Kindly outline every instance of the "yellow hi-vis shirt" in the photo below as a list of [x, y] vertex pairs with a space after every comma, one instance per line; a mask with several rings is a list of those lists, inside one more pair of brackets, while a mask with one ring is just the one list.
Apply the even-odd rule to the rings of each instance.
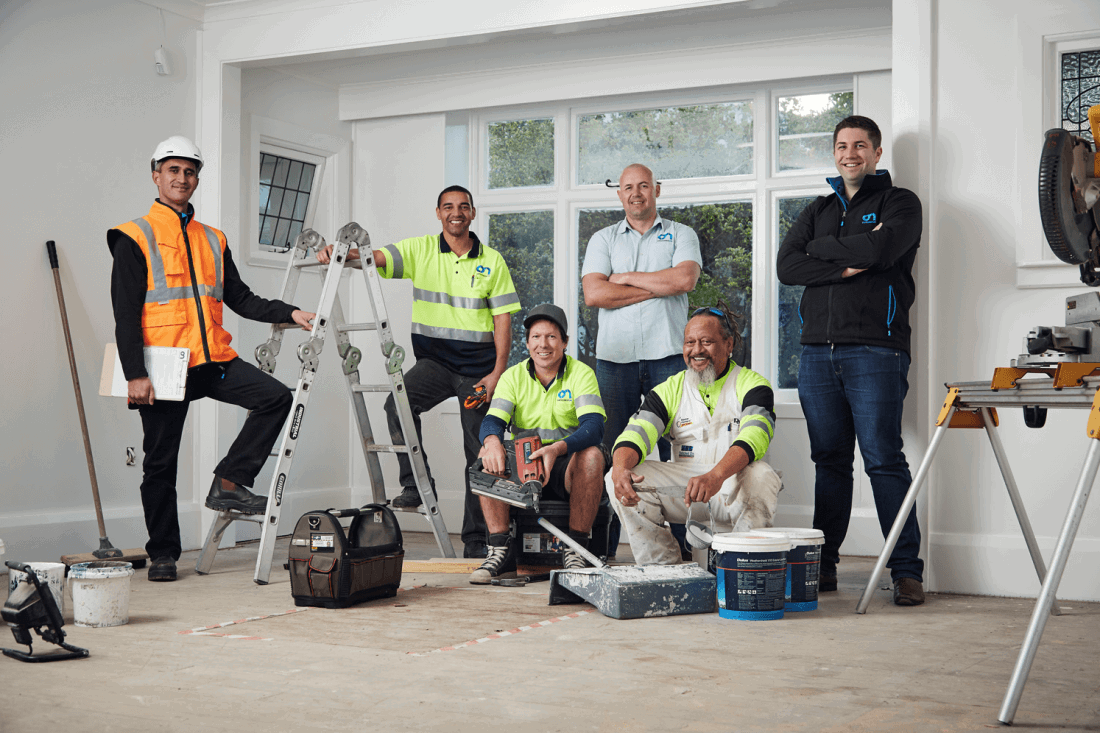
[[565, 439], [577, 429], [581, 415], [596, 414], [607, 420], [594, 371], [585, 364], [566, 355], [555, 379], [548, 387], [544, 387], [534, 374], [530, 358], [505, 371], [498, 383], [487, 414], [501, 420], [512, 429], [513, 435], [524, 431], [536, 431], [544, 445]]
[[493, 321], [495, 315], [518, 312], [521, 306], [508, 268], [501, 254], [482, 243], [470, 232], [474, 245], [462, 258], [454, 254], [441, 234], [406, 239], [383, 247], [387, 262], [378, 272], [382, 277], [411, 279], [413, 283], [412, 344], [416, 359], [431, 358], [464, 376], [481, 377], [492, 372], [496, 362]]

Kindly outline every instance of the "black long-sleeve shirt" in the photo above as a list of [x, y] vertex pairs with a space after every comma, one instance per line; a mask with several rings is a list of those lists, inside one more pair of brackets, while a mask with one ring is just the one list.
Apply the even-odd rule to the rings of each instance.
[[[107, 241], [114, 260], [111, 283], [112, 302], [115, 319], [115, 334], [118, 354], [127, 381], [148, 376], [145, 366], [141, 321], [148, 283], [148, 264], [140, 246], [130, 237], [118, 229], [110, 229], [107, 234]], [[223, 303], [243, 318], [268, 323], [288, 323], [293, 321], [291, 315], [296, 307], [277, 300], [269, 300], [254, 294], [241, 279], [227, 245], [223, 257]], [[187, 215], [180, 215], [181, 226], [193, 216], [193, 208], [189, 206]]]

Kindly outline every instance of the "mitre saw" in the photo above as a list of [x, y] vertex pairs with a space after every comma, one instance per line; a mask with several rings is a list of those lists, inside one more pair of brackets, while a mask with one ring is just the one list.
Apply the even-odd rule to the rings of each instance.
[[[1053, 129], [1046, 132], [1041, 156], [1038, 185], [1040, 215], [1048, 245], [1058, 258], [1067, 263], [1079, 265], [1081, 282], [1090, 286], [1100, 286], [1100, 154], [1095, 153], [1094, 144], [1063, 129]], [[1032, 371], [1048, 371], [1063, 364], [1095, 365], [1100, 369], [1100, 292], [1091, 291], [1066, 298], [1065, 326], [1038, 326], [1030, 329], [1024, 341], [1025, 352], [1012, 361], [1012, 367]], [[1045, 408], [1025, 408], [1025, 422], [1032, 427], [1041, 427], [1045, 420]], [[1089, 109], [1088, 120], [1094, 140], [1100, 141], [1100, 104]]]

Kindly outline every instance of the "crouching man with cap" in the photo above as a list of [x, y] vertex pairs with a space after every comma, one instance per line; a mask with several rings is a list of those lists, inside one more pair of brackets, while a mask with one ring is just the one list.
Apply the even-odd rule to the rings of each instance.
[[[314, 315], [282, 302], [259, 297], [241, 280], [223, 232], [196, 221], [191, 201], [204, 163], [199, 149], [189, 139], [175, 135], [158, 145], [151, 160], [152, 178], [159, 194], [147, 215], [107, 231], [107, 243], [113, 257], [111, 287], [118, 355], [128, 384], [128, 405], [140, 412], [144, 434], [143, 480], [140, 488], [149, 540], [145, 547], [152, 560], [147, 579], [154, 581], [176, 581], [176, 563], [181, 553], [176, 487], [178, 453], [190, 402], [206, 397], [236, 405], [251, 411], [240, 432], [216, 471], [205, 506], [218, 511], [236, 510], [246, 514], [264, 514], [268, 498], [249, 492], [283, 427], [293, 401], [290, 390], [275, 378], [240, 359], [229, 345], [233, 337], [223, 328], [223, 304], [245, 318], [268, 323], [295, 323], [307, 330]], [[190, 348], [186, 391], [183, 401], [158, 401], [144, 361], [143, 346]]]
[[[729, 312], [716, 308], [700, 308], [691, 315], [684, 332], [683, 357], [688, 368], [652, 389], [615, 443], [612, 469], [605, 482], [613, 506], [627, 532], [634, 558], [638, 564], [679, 564], [681, 551], [666, 523], [686, 523], [692, 504], [703, 504], [707, 509], [691, 513], [691, 518], [711, 524], [716, 532], [741, 531], [771, 526], [782, 486], [780, 476], [762, 459], [774, 433], [774, 395], [765, 377], [733, 362], [731, 357], [741, 336]], [[659, 437], [667, 437], [672, 445], [672, 463], [648, 460]]]
[[[523, 321], [530, 358], [508, 369], [501, 377], [480, 431], [482, 447], [479, 455], [487, 472], [503, 476], [508, 470], [503, 438], [506, 427], [515, 435], [538, 434], [544, 446], [530, 456], [542, 460], [546, 478], [543, 497], [570, 502], [568, 535], [586, 548], [602, 495], [603, 477], [609, 463], [601, 443], [606, 415], [593, 369], [564, 354], [569, 339], [565, 311], [550, 303], [534, 307]], [[472, 584], [489, 584], [493, 579], [516, 577], [518, 548], [510, 526], [510, 504], [481, 495], [480, 499], [489, 534], [487, 560], [469, 577]], [[564, 568], [585, 567], [585, 562], [578, 552], [567, 547], [563, 553]]]

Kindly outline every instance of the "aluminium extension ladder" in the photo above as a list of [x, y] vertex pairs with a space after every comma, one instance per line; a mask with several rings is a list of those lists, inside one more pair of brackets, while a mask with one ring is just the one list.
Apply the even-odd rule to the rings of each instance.
[[[375, 503], [386, 504], [384, 485], [378, 452], [408, 453], [422, 504], [416, 511], [427, 517], [443, 556], [456, 557], [430, 482], [403, 379], [404, 349], [394, 342], [367, 231], [353, 221], [339, 230], [329, 266], [323, 265], [311, 254], [325, 247], [324, 237], [312, 230], [304, 230], [297, 238], [286, 268], [281, 301], [292, 302], [302, 268], [320, 268], [324, 281], [310, 337], [297, 348], [301, 369], [289, 418], [277, 456], [265, 515], [247, 515], [234, 510], [220, 512], [212, 525], [195, 567], [199, 575], [210, 572], [222, 534], [233, 521], [248, 521], [262, 524], [260, 544], [253, 580], [260, 585], [268, 583], [284, 492], [325, 339], [330, 329], [334, 332], [349, 399], [356, 419]], [[406, 445], [376, 444], [362, 393], [386, 392], [393, 396]], [[341, 273], [345, 267], [362, 270], [373, 316], [373, 323], [346, 323], [338, 295]], [[361, 385], [358, 368], [363, 354], [349, 342], [349, 331], [376, 330], [390, 382], [378, 385]], [[293, 324], [272, 324], [269, 340], [255, 349], [259, 369], [273, 374], [285, 329], [297, 327]], [[359, 248], [360, 260], [349, 263], [346, 256], [353, 245]]]

